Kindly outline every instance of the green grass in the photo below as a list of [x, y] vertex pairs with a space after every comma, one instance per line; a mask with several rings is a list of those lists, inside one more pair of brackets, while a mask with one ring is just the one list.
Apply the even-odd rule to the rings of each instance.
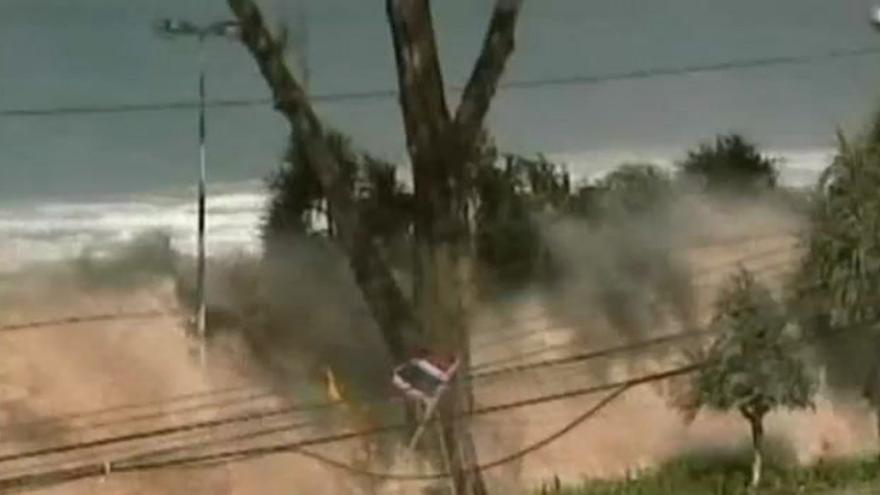
[[[594, 480], [586, 481], [579, 486], [564, 487], [560, 495], [741, 495], [753, 493], [749, 490], [750, 460], [747, 449], [738, 449], [731, 452], [693, 452], [662, 466], [655, 471], [644, 473], [634, 480], [606, 481]], [[770, 451], [764, 473], [762, 488], [759, 493], [777, 495], [809, 493], [845, 493], [845, 489], [855, 489], [860, 493], [880, 493], [880, 461], [875, 458], [834, 460], [807, 467], [794, 466], [787, 453]], [[874, 490], [862, 491], [873, 485]]]

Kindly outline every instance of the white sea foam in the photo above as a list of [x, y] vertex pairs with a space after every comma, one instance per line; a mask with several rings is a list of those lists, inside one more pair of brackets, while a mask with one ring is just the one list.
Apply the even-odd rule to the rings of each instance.
[[[196, 205], [191, 191], [170, 192], [145, 194], [123, 198], [101, 198], [90, 201], [50, 201], [0, 206], [0, 270], [6, 270], [26, 262], [55, 260], [74, 257], [90, 247], [108, 247], [128, 241], [147, 230], [162, 229], [171, 234], [173, 247], [183, 254], [195, 253], [196, 237]], [[207, 250], [210, 257], [236, 251], [254, 251], [259, 249], [259, 227], [266, 199], [266, 192], [257, 182], [212, 185], [207, 200]], [[681, 150], [648, 149], [633, 151], [608, 150], [570, 154], [550, 155], [551, 159], [565, 164], [576, 179], [591, 179], [606, 173], [622, 163], [647, 162], [670, 168], [681, 155]], [[770, 150], [769, 155], [781, 158], [780, 177], [785, 185], [804, 186], [814, 183], [820, 172], [831, 161], [832, 149]]]
[[[194, 254], [196, 243], [197, 208], [193, 197], [182, 195], [149, 195], [149, 196], [108, 200], [30, 203], [0, 206], [0, 270], [8, 270], [25, 263], [57, 260], [79, 256], [85, 249], [107, 248], [128, 241], [147, 230], [163, 230], [170, 234], [173, 247], [181, 253]], [[258, 249], [258, 230], [265, 200], [265, 192], [244, 185], [239, 191], [232, 187], [218, 188], [221, 192], [208, 196], [206, 206], [207, 249], [209, 257], [235, 251], [252, 251]]]

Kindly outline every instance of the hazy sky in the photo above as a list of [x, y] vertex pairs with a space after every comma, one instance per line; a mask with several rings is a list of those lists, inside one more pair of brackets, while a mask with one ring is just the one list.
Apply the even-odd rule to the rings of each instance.
[[[880, 96], [880, 56], [868, 56], [810, 64], [577, 86], [505, 91], [497, 100], [491, 116], [492, 129], [503, 149], [575, 156], [582, 153], [628, 150], [675, 153], [717, 132], [740, 130], [772, 150], [823, 148], [832, 143], [834, 127], [855, 125], [865, 117]], [[869, 0], [526, 0], [517, 47], [506, 80], [584, 76], [782, 55], [805, 55], [880, 43], [866, 21]], [[203, 20], [229, 17], [225, 0], [0, 0], [0, 109], [12, 109], [176, 101], [195, 97], [195, 47], [193, 41], [156, 39], [149, 28], [153, 18], [178, 15]], [[0, 118], [0, 201], [31, 196], [110, 194], [180, 187], [192, 183], [196, 162], [194, 110], [124, 114]], [[383, 0], [304, 0], [309, 22], [312, 92], [319, 94], [393, 88], [396, 83]], [[209, 174], [214, 182], [261, 178], [277, 165], [287, 127], [268, 107], [241, 109], [213, 109], [209, 116]], [[434, 6], [447, 84], [459, 84], [465, 79], [479, 47], [491, 5], [490, 0], [434, 0]], [[320, 113], [353, 136], [359, 145], [395, 160], [403, 158], [403, 139], [396, 99], [320, 104]], [[266, 96], [266, 89], [245, 49], [229, 41], [213, 40], [208, 55], [210, 96], [228, 98]], [[298, 0], [264, 0], [274, 20], [294, 20]], [[598, 164], [572, 163], [583, 172]]]

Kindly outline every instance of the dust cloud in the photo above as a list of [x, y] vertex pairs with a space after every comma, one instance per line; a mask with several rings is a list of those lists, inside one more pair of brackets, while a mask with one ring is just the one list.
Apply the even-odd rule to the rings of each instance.
[[[203, 364], [187, 331], [187, 308], [181, 307], [176, 273], [188, 271], [191, 261], [168, 253], [166, 244], [158, 233], [151, 233], [130, 244], [71, 261], [24, 266], [3, 276], [0, 325], [9, 326], [95, 315], [152, 313], [152, 317], [87, 320], [74, 324], [49, 324], [2, 333], [0, 346], [0, 456], [219, 419], [263, 413], [310, 402], [299, 383], [280, 384], [246, 349], [241, 340], [228, 335], [217, 335]], [[102, 478], [48, 487], [35, 493], [80, 494], [143, 493], [176, 495], [253, 493], [284, 494], [294, 487], [313, 493], [352, 493], [360, 484], [312, 460], [285, 455], [250, 460], [219, 467], [167, 469], [136, 474], [112, 474]], [[315, 421], [314, 415], [301, 414], [234, 423], [209, 430], [177, 433], [4, 462], [2, 479], [141, 455], [154, 460], [234, 448], [249, 448], [325, 434], [328, 426]], [[344, 443], [321, 449], [325, 455], [348, 462], [355, 447]], [[284, 428], [291, 423], [306, 423], [307, 428]], [[273, 428], [279, 431], [269, 437], [260, 431]], [[180, 449], [170, 454], [160, 454], [168, 449]], [[304, 280], [318, 280], [314, 273]]]
[[[387, 378], [392, 364], [340, 252], [313, 239], [288, 239], [281, 249], [262, 259], [244, 254], [210, 261], [208, 295], [212, 330], [207, 365], [201, 367], [185, 330], [192, 303], [192, 261], [172, 254], [160, 234], [153, 233], [121, 249], [66, 263], [23, 270], [3, 279], [0, 303], [3, 324], [124, 311], [159, 311], [163, 316], [147, 320], [117, 320], [17, 332], [0, 336], [0, 425], [11, 426], [0, 448], [7, 452], [328, 399], [327, 367], [331, 369], [348, 404], [333, 415], [303, 412], [310, 429], [242, 440], [229, 440], [280, 423], [234, 426], [217, 432], [101, 449], [49, 461], [66, 465], [212, 440], [220, 448], [257, 446], [394, 420], [397, 408], [359, 408], [391, 397]], [[483, 369], [547, 358], [668, 333], [705, 322], [719, 284], [742, 264], [774, 287], [780, 287], [800, 255], [797, 233], [804, 223], [796, 210], [773, 198], [741, 204], [692, 195], [637, 220], [596, 227], [569, 219], [545, 225], [544, 233], [553, 255], [562, 263], [564, 275], [551, 287], [523, 292], [478, 308], [473, 321], [473, 361]], [[504, 493], [520, 493], [553, 477], [574, 482], [586, 477], [626, 476], [696, 451], [730, 449], [748, 436], [745, 426], [736, 416], [704, 413], [688, 426], [662, 389], [639, 387], [572, 432], [537, 452], [485, 474], [493, 487]], [[306, 493], [413, 493], [418, 484], [374, 483], [296, 455], [279, 455], [212, 467], [165, 470], [57, 486], [42, 493], [138, 493], [181, 494], [288, 493], [292, 486]], [[874, 439], [869, 413], [860, 402], [832, 401], [826, 389], [814, 412], [773, 414], [767, 428], [789, 445], [799, 463], [872, 450]], [[574, 365], [474, 381], [478, 407], [568, 390], [676, 362], [683, 348], [671, 347], [659, 352], [608, 360], [597, 366]], [[558, 430], [596, 402], [598, 397], [581, 397], [472, 419], [480, 460], [490, 461], [528, 446]], [[369, 470], [403, 472], [422, 469], [388, 450], [363, 458], [376, 444], [346, 443], [319, 448], [319, 453]], [[135, 403], [152, 403], [153, 420], [89, 429], [68, 413]], [[156, 404], [188, 394], [238, 387], [260, 398], [211, 402], [194, 413]], [[39, 463], [20, 463], [4, 472], [4, 476], [41, 469]], [[212, 451], [193, 447], [184, 453]]]
[[[562, 275], [549, 289], [541, 288], [483, 308], [475, 319], [474, 362], [498, 366], [549, 359], [696, 328], [708, 323], [720, 284], [742, 266], [777, 292], [783, 288], [802, 254], [800, 235], [806, 224], [800, 204], [781, 194], [745, 201], [694, 194], [677, 197], [662, 208], [600, 226], [572, 219], [545, 223], [543, 233]], [[671, 403], [678, 383], [664, 387], [644, 387], [631, 391], [573, 432], [493, 477], [497, 483], [518, 479], [505, 487], [536, 486], [556, 476], [573, 483], [585, 477], [618, 477], [649, 469], [697, 451], [731, 451], [741, 447], [748, 437], [747, 426], [735, 415], [703, 412], [689, 425]], [[859, 454], [875, 448], [875, 438], [869, 412], [863, 402], [832, 400], [831, 388], [824, 386], [815, 411], [772, 414], [767, 427], [790, 450], [793, 461], [807, 463], [831, 457]], [[549, 394], [683, 364], [685, 352], [700, 344], [697, 340], [589, 363], [519, 374], [514, 379], [475, 384], [478, 400], [490, 403], [528, 397], [538, 392]], [[560, 429], [600, 399], [592, 397], [557, 402], [478, 421], [482, 459], [488, 460], [521, 449]], [[524, 353], [531, 358], [516, 359]]]
[[[598, 225], [571, 219], [546, 225], [544, 232], [551, 254], [562, 266], [562, 277], [554, 288], [544, 294], [543, 300], [553, 317], [576, 328], [580, 337], [594, 344], [618, 340], [632, 341], [655, 337], [672, 329], [690, 329], [696, 327], [705, 315], [704, 303], [711, 300], [712, 294], [699, 284], [698, 276], [704, 276], [706, 271], [726, 274], [737, 268], [735, 258], [727, 265], [708, 271], [706, 265], [713, 262], [724, 263], [725, 254], [746, 254], [750, 247], [767, 240], [786, 241], [793, 247], [794, 235], [803, 224], [796, 212], [769, 197], [740, 203], [734, 200], [715, 198], [699, 194], [686, 194], [673, 198], [651, 210], [618, 218], [610, 218]], [[714, 249], [719, 255], [717, 260], [699, 260], [700, 256]]]

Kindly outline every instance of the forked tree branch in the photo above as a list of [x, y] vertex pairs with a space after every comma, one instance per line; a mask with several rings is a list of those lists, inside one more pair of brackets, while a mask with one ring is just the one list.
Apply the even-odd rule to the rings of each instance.
[[386, 11], [391, 29], [392, 39], [396, 57], [400, 99], [410, 154], [414, 154], [421, 150], [426, 150], [440, 142], [441, 137], [450, 121], [450, 116], [445, 98], [444, 87], [429, 0], [386, 0]]
[[486, 116], [507, 62], [514, 49], [515, 43], [515, 28], [523, 0], [497, 0], [483, 44], [482, 49], [466, 86], [455, 116], [455, 124], [463, 142], [468, 143], [474, 142], [478, 139]]
[[334, 212], [342, 247], [348, 257], [356, 282], [378, 325], [392, 357], [399, 362], [408, 356], [412, 341], [416, 338], [418, 327], [411, 306], [400, 289], [361, 220], [361, 215], [343, 176], [340, 164], [327, 145], [326, 134], [303, 89], [285, 63], [281, 46], [269, 31], [259, 10], [253, 0], [228, 0], [229, 6], [239, 21], [242, 41], [254, 58], [273, 95], [277, 109], [288, 121], [293, 131], [303, 137], [308, 161], [326, 194]]

